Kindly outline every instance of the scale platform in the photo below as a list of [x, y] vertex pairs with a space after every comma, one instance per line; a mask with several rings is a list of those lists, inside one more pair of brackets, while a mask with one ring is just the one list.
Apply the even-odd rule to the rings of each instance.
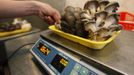
[[[79, 44], [66, 39], [57, 35], [50, 30], [46, 30], [41, 33], [41, 37], [39, 39], [36, 43], [31, 50], [31, 52], [43, 67], [47, 70], [50, 75], [121, 75], [134, 74], [134, 71], [132, 71], [134, 68], [134, 64], [133, 66], [134, 60], [130, 57], [134, 57], [133, 50], [133, 45], [129, 43], [133, 43], [134, 41], [134, 34], [131, 32], [129, 32], [123, 31], [119, 37], [109, 44], [104, 48], [101, 50], [94, 50], [86, 47]], [[123, 38], [124, 35], [128, 35], [128, 37], [125, 37]], [[128, 54], [126, 56], [126, 53], [130, 53]], [[128, 43], [126, 42], [131, 41]], [[131, 51], [133, 52], [130, 52]]]

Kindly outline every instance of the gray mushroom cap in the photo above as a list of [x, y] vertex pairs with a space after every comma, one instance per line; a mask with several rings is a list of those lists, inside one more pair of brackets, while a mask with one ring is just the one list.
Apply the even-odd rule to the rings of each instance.
[[87, 31], [91, 30], [92, 32], [96, 32], [97, 30], [95, 21], [89, 21], [88, 23], [84, 24], [85, 28], [86, 32]]
[[107, 16], [108, 14], [108, 12], [104, 11], [100, 11], [96, 13], [95, 16], [97, 17], [101, 15], [103, 15]]
[[111, 18], [109, 17], [113, 17], [116, 21], [115, 22], [116, 25], [119, 19], [119, 16], [121, 16], [117, 13], [112, 13], [108, 15], [106, 19]]
[[108, 14], [106, 11], [101, 11], [95, 14], [96, 18], [96, 26], [98, 27], [103, 21], [103, 19], [104, 21]]
[[117, 2], [112, 2], [108, 4], [105, 8], [106, 11], [110, 13], [111, 13], [117, 10], [117, 7], [119, 7], [119, 3]]
[[96, 12], [99, 5], [99, 2], [96, 0], [91, 0], [85, 3], [87, 4], [84, 5], [84, 9], [88, 10], [92, 13], [90, 14], [94, 14]]
[[75, 7], [75, 10], [74, 15], [77, 20], [80, 20], [80, 14], [82, 11], [83, 10], [79, 7]]
[[89, 9], [89, 6], [92, 4], [96, 5], [98, 7], [99, 6], [99, 2], [96, 0], [91, 0], [87, 2], [86, 2], [84, 6], [84, 9]]
[[113, 24], [117, 24], [118, 23], [118, 19], [119, 15], [116, 13], [111, 13], [113, 14], [109, 14], [106, 18], [105, 23], [103, 27], [107, 28], [111, 25]]
[[103, 0], [99, 1], [99, 4], [100, 10], [104, 10], [106, 5], [110, 4], [109, 3], [109, 1], [107, 0]]
[[73, 13], [75, 10], [75, 8], [71, 6], [67, 6], [64, 11], [67, 12], [69, 12]]
[[109, 26], [109, 29], [112, 31], [117, 31], [122, 30], [123, 26], [122, 28], [122, 25], [116, 24], [117, 25], [113, 25]]
[[64, 15], [65, 20], [70, 26], [74, 25], [76, 19], [75, 18], [73, 14], [69, 12], [66, 12]]
[[81, 12], [82, 10], [83, 9], [79, 7], [75, 7], [75, 12]]
[[89, 12], [88, 10], [85, 10], [81, 12], [80, 15], [81, 19], [92, 19], [93, 17]]
[[107, 32], [108, 34], [109, 29], [105, 28], [102, 28], [97, 31], [100, 37], [102, 37], [106, 36]]
[[98, 4], [102, 4], [106, 5], [110, 2], [107, 0], [102, 0], [98, 2], [100, 3]]

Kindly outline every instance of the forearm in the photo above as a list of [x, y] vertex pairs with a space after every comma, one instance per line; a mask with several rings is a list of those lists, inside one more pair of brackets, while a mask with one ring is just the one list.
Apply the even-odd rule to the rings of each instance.
[[0, 1], [0, 18], [4, 18], [15, 17], [26, 16], [30, 15], [34, 15], [38, 14], [38, 8], [37, 8], [35, 3], [33, 2], [35, 1], [18, 1], [6, 0], [2, 0], [4, 1]]

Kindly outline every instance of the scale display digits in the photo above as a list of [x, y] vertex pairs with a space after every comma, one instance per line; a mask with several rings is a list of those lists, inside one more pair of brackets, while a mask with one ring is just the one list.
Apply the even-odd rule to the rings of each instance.
[[44, 44], [40, 43], [39, 44], [37, 48], [45, 55], [48, 55], [50, 53], [50, 49], [47, 48]]
[[68, 62], [67, 60], [66, 62], [66, 60], [62, 58], [60, 61], [60, 62], [62, 65], [67, 66]]
[[58, 54], [57, 54], [52, 61], [51, 64], [57, 71], [61, 73], [68, 64], [69, 64], [68, 60], [67, 60], [63, 57]]

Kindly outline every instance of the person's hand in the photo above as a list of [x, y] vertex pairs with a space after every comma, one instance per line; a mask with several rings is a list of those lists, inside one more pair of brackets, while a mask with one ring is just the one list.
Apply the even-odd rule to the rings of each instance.
[[39, 16], [43, 19], [48, 23], [51, 24], [58, 23], [59, 22], [61, 17], [59, 12], [55, 9], [51, 7], [51, 6], [45, 3], [40, 2], [36, 2], [36, 3], [38, 10], [38, 16]]

